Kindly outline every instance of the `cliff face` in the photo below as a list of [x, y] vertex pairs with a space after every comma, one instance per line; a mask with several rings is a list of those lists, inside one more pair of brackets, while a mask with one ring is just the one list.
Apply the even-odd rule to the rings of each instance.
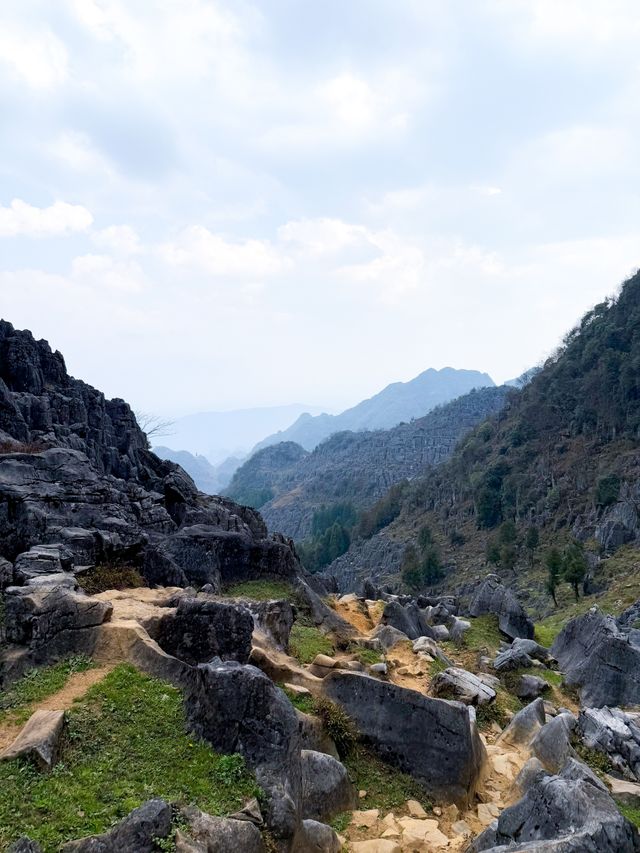
[[270, 538], [259, 513], [226, 499], [200, 494], [191, 479], [178, 465], [162, 460], [149, 451], [147, 439], [128, 404], [118, 399], [108, 401], [100, 391], [68, 375], [62, 354], [52, 351], [46, 341], [35, 341], [30, 332], [16, 330], [4, 320], [0, 324], [0, 556], [15, 562], [32, 546], [56, 546], [64, 563], [78, 567], [106, 560], [125, 560], [138, 566], [156, 581], [191, 582], [206, 551], [211, 582], [223, 583], [222, 570], [287, 575], [295, 574], [297, 563], [292, 548], [282, 539]]
[[323, 504], [350, 502], [357, 509], [365, 509], [380, 497], [394, 484], [412, 478], [448, 458], [461, 437], [481, 421], [503, 407], [510, 391], [504, 388], [485, 388], [468, 394], [420, 419], [390, 429], [370, 432], [343, 432], [332, 436], [307, 455], [300, 447], [295, 453], [291, 451], [291, 442], [278, 447], [290, 448], [283, 457], [275, 458], [278, 446], [260, 451], [238, 471], [229, 491], [234, 496], [233, 483], [243, 482], [246, 489], [250, 484], [256, 489], [270, 489], [274, 496], [261, 507], [261, 512], [270, 529], [280, 531], [300, 541], [309, 534], [314, 511]]

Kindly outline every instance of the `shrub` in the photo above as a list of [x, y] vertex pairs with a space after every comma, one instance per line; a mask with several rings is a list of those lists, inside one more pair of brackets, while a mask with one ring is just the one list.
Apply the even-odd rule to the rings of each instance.
[[89, 595], [100, 593], [109, 590], [121, 590], [131, 588], [138, 588], [148, 586], [147, 582], [134, 567], [105, 564], [96, 567], [78, 576], [78, 581], [83, 590]]
[[316, 713], [321, 720], [325, 730], [334, 742], [341, 758], [350, 754], [356, 745], [358, 739], [356, 727], [350, 717], [338, 705], [323, 697], [319, 697], [315, 702]]
[[596, 483], [595, 494], [595, 502], [598, 507], [604, 508], [617, 502], [619, 496], [621, 484], [619, 476], [613, 475], [609, 475], [600, 478]]

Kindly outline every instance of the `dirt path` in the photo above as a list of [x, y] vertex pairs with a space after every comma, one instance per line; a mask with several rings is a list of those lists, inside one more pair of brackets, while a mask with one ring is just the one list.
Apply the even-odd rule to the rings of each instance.
[[100, 681], [114, 668], [115, 664], [109, 664], [72, 674], [63, 688], [47, 697], [13, 713], [9, 711], [7, 716], [0, 723], [0, 751], [9, 745], [15, 738], [24, 724], [24, 711], [34, 712], [36, 710], [65, 710], [71, 707], [76, 699], [84, 695], [90, 687]]

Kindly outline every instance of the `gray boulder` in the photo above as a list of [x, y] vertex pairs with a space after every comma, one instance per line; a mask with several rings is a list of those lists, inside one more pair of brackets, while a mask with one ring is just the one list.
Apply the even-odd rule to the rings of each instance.
[[607, 787], [593, 771], [584, 763], [573, 757], [569, 757], [558, 775], [562, 778], [577, 781], [584, 781], [605, 792], [608, 793]]
[[266, 853], [266, 849], [259, 829], [250, 821], [231, 818], [215, 817], [205, 813], [194, 807], [189, 807], [182, 810], [181, 815], [187, 824], [186, 828], [178, 830], [176, 834], [176, 853], [239, 853]]
[[640, 781], [640, 728], [634, 718], [617, 708], [588, 708], [581, 711], [578, 720], [578, 729], [585, 745], [606, 755], [614, 769], [625, 778], [635, 782]]
[[106, 833], [66, 843], [61, 847], [62, 853], [122, 853], [127, 850], [133, 853], [154, 853], [158, 849], [154, 840], [166, 838], [170, 834], [172, 823], [172, 813], [170, 805], [160, 799], [152, 799], [133, 811], [123, 820]]
[[9, 561], [1, 557], [0, 558], [0, 591], [13, 584], [13, 566]]
[[513, 690], [516, 696], [522, 700], [530, 701], [539, 697], [550, 690], [549, 684], [545, 679], [528, 674], [524, 674], [519, 677]]
[[596, 608], [592, 608], [589, 612], [570, 621], [556, 639], [551, 650], [565, 676], [566, 683], [580, 690], [581, 703], [590, 707], [640, 705], [640, 648], [633, 643], [628, 636], [620, 631], [613, 617], [604, 615]]
[[296, 838], [292, 849], [292, 853], [340, 853], [342, 846], [335, 832], [331, 827], [313, 820], [308, 819], [303, 821], [299, 832]]
[[495, 614], [498, 618], [499, 627], [502, 632], [512, 639], [519, 637], [533, 639], [534, 633], [534, 625], [518, 601], [514, 593], [501, 584], [497, 575], [489, 575], [483, 582], [475, 594], [470, 604], [469, 611], [470, 615], [476, 617], [489, 614]]
[[243, 602], [253, 615], [256, 627], [266, 633], [280, 650], [288, 651], [289, 636], [295, 619], [295, 608], [287, 600], [272, 600], [261, 602], [249, 601]]
[[19, 555], [16, 559], [14, 567], [14, 572], [17, 582], [24, 584], [29, 583], [30, 579], [38, 576], [71, 571], [73, 567], [73, 555], [70, 550], [59, 544], [43, 545], [34, 546], [28, 551]]
[[301, 754], [302, 770], [302, 818], [325, 822], [341, 812], [356, 809], [357, 794], [349, 778], [346, 768], [337, 760], [328, 754], [303, 749]]
[[470, 723], [469, 712], [463, 704], [430, 698], [410, 690], [357, 673], [333, 671], [323, 681], [323, 691], [327, 697], [342, 707], [355, 724], [364, 740], [372, 746], [382, 759], [395, 766], [422, 782], [429, 793], [438, 800], [466, 803], [472, 798], [486, 755], [475, 726]]
[[493, 663], [493, 666], [497, 672], [506, 672], [526, 668], [531, 668], [533, 665], [533, 659], [525, 652], [511, 646], [498, 653]]
[[202, 665], [195, 669], [184, 691], [187, 720], [192, 731], [212, 745], [220, 753], [240, 753], [255, 773], [257, 782], [264, 789], [266, 800], [266, 823], [278, 839], [293, 838], [298, 828], [301, 817], [301, 766], [299, 725], [295, 711], [283, 692], [263, 673], [255, 667], [228, 661]]
[[241, 605], [207, 599], [182, 596], [179, 600], [175, 614], [166, 615], [160, 623], [158, 632], [157, 641], [163, 650], [175, 657], [192, 665], [209, 661], [216, 657], [225, 660], [234, 660], [247, 664], [251, 651], [251, 642], [253, 630], [253, 619], [249, 610]]
[[433, 632], [427, 621], [422, 613], [415, 604], [410, 603], [404, 606], [396, 601], [388, 601], [384, 608], [380, 623], [392, 627], [406, 635], [410, 640], [414, 640], [422, 636], [426, 636], [435, 639]]
[[399, 642], [408, 642], [409, 638], [406, 634], [390, 625], [379, 624], [371, 634], [371, 637], [378, 640], [385, 651], [387, 651]]
[[534, 737], [545, 724], [546, 716], [543, 698], [538, 698], [516, 713], [508, 725], [501, 734], [499, 740], [510, 744], [528, 746]]
[[42, 853], [42, 849], [39, 843], [33, 841], [26, 836], [23, 836], [8, 847], [7, 853]]
[[461, 643], [464, 637], [464, 634], [471, 628], [471, 623], [467, 620], [454, 616], [448, 621], [448, 626], [451, 640], [456, 643]]
[[552, 773], [559, 773], [569, 758], [577, 758], [576, 754], [571, 745], [571, 735], [577, 724], [576, 718], [572, 714], [562, 714], [558, 715], [545, 724], [535, 735], [530, 743], [531, 751], [548, 771]]
[[460, 701], [467, 705], [484, 705], [496, 700], [496, 691], [477, 676], [463, 669], [455, 667], [449, 667], [443, 671], [436, 674], [430, 685], [430, 693], [435, 697]]
[[530, 786], [521, 800], [503, 811], [497, 821], [474, 840], [468, 849], [468, 853], [508, 851], [528, 851], [532, 853], [636, 853], [640, 850], [640, 841], [636, 828], [620, 813], [609, 795], [588, 782], [564, 779], [557, 776], [544, 776]]

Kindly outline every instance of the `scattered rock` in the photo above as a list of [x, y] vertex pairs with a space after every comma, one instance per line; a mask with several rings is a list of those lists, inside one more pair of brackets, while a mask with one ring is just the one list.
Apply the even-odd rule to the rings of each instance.
[[205, 853], [212, 851], [216, 853], [250, 853], [267, 853], [260, 831], [251, 821], [229, 818], [215, 817], [202, 812], [194, 807], [187, 807], [180, 812], [188, 825], [186, 829], [178, 831], [176, 839], [176, 853], [191, 853], [195, 851]]
[[165, 839], [171, 831], [172, 819], [171, 807], [161, 799], [151, 799], [133, 811], [123, 820], [106, 833], [66, 843], [61, 848], [62, 853], [122, 853], [122, 851], [131, 851], [137, 853], [153, 853], [157, 850], [156, 839]]
[[536, 734], [545, 724], [545, 716], [544, 703], [542, 699], [538, 698], [517, 713], [515, 715], [500, 737], [498, 741], [514, 745], [528, 745]]
[[352, 810], [356, 806], [357, 796], [346, 769], [338, 760], [327, 754], [303, 749], [301, 754], [302, 770], [302, 813], [304, 818], [325, 822], [341, 812]]
[[328, 673], [339, 665], [339, 662], [330, 656], [318, 653], [309, 667], [309, 672], [313, 675], [319, 678], [324, 678]]
[[7, 853], [42, 853], [42, 848], [37, 842], [33, 841], [26, 836], [23, 836], [8, 847]]
[[[293, 849], [293, 853], [340, 853], [342, 845], [337, 835], [331, 827], [313, 820], [303, 820], [300, 831], [296, 837]], [[237, 847], [233, 853], [241, 853]]]
[[581, 710], [578, 720], [578, 728], [585, 746], [603, 753], [609, 760], [613, 768], [624, 777], [632, 781], [640, 781], [640, 727], [632, 716], [617, 708], [589, 708]]
[[469, 610], [470, 615], [476, 617], [489, 614], [497, 614], [500, 630], [505, 634], [513, 639], [521, 637], [533, 640], [534, 632], [534, 626], [512, 591], [503, 586], [496, 575], [489, 575], [483, 582], [472, 599]]
[[549, 684], [546, 680], [532, 675], [524, 674], [519, 677], [513, 690], [516, 696], [522, 700], [532, 700], [541, 696], [550, 689]]
[[549, 721], [536, 733], [530, 743], [531, 750], [549, 772], [556, 774], [563, 768], [569, 758], [576, 758], [576, 754], [571, 745], [571, 733], [576, 729], [577, 719], [570, 714], [560, 714]]
[[385, 605], [381, 620], [381, 624], [390, 626], [401, 632], [412, 641], [423, 636], [435, 638], [432, 630], [421, 612], [415, 604], [408, 604], [404, 606], [395, 601], [390, 601]]
[[370, 828], [376, 825], [379, 819], [380, 814], [378, 809], [371, 809], [369, 810], [357, 810], [353, 812], [351, 823], [356, 827], [363, 827]]
[[640, 808], [640, 784], [606, 775], [606, 781], [611, 791], [611, 795], [616, 802], [635, 808]]
[[41, 770], [50, 770], [56, 762], [60, 740], [64, 723], [64, 712], [53, 710], [36, 710], [32, 715], [16, 739], [0, 755], [0, 760], [10, 760], [22, 757], [32, 759]]
[[466, 670], [454, 667], [450, 667], [436, 674], [430, 685], [430, 691], [433, 696], [460, 701], [468, 705], [485, 705], [495, 700], [496, 692], [479, 678]]

